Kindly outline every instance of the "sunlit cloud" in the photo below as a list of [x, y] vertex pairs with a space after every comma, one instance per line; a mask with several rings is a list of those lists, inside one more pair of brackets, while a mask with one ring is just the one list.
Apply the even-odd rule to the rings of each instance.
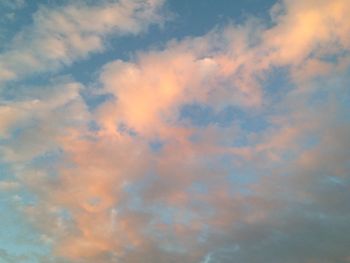
[[[128, 58], [112, 56], [107, 45], [109, 36], [122, 38], [126, 35], [154, 34], [146, 29], [166, 20], [163, 12], [172, 5], [162, 1], [123, 1], [94, 3], [72, 3], [61, 6], [40, 6], [33, 16], [33, 23], [14, 35], [12, 46], [0, 53], [0, 77], [3, 84], [0, 96], [0, 172], [4, 170], [4, 178], [0, 177], [0, 190], [7, 199], [16, 195], [11, 204], [39, 237], [46, 252], [36, 256], [1, 249], [0, 259], [20, 262], [35, 257], [41, 262], [224, 262], [349, 262], [347, 227], [350, 219], [349, 195], [350, 149], [349, 87], [350, 22], [349, 18], [350, 4], [347, 0], [323, 1], [277, 1], [269, 11], [269, 19], [248, 14], [241, 22], [226, 22], [199, 36], [188, 36], [182, 39], [173, 36], [165, 43], [148, 46], [141, 50], [131, 50]], [[106, 55], [104, 63], [91, 73], [93, 80], [80, 83], [74, 76], [74, 62], [82, 60], [92, 64], [97, 61], [88, 56], [98, 52]], [[169, 22], [157, 34], [162, 34], [175, 22]], [[66, 75], [60, 76], [62, 68]]]

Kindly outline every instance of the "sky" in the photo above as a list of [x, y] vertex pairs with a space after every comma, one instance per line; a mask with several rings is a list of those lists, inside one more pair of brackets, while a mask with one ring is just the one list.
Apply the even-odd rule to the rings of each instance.
[[350, 262], [350, 27], [350, 0], [200, 0], [0, 0], [0, 263], [281, 263], [343, 263]]

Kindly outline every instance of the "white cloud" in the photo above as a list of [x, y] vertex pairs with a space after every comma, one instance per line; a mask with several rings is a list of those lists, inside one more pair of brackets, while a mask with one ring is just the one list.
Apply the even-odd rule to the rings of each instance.
[[162, 5], [163, 0], [145, 0], [129, 1], [123, 0], [116, 2], [105, 2], [100, 5], [88, 5], [81, 2], [77, 2], [52, 9], [42, 6], [39, 9], [33, 16], [33, 24], [26, 27], [14, 37], [9, 48], [0, 55], [1, 80], [4, 81], [23, 77], [29, 74], [48, 71], [53, 71], [58, 69], [64, 65], [69, 65], [79, 59], [86, 57], [92, 52], [101, 51], [104, 47], [104, 38], [108, 35], [118, 35], [137, 34], [147, 29], [148, 26], [153, 23], [160, 23], [163, 19], [159, 11]]

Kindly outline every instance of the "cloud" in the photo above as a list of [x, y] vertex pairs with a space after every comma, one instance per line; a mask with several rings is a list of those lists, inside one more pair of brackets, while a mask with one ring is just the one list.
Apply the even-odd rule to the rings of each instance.
[[[102, 68], [97, 82], [100, 94], [112, 94], [111, 98], [89, 111], [81, 96], [82, 85], [71, 80], [51, 86], [50, 92], [39, 91], [46, 96], [7, 103], [0, 107], [2, 121], [0, 128], [5, 141], [0, 150], [7, 162], [22, 168], [16, 170], [20, 183], [37, 196], [36, 204], [23, 207], [23, 211], [52, 244], [54, 253], [72, 262], [310, 262], [349, 262], [349, 254], [345, 245], [349, 243], [349, 237], [345, 235], [349, 218], [348, 195], [349, 177], [349, 129], [348, 53], [350, 47], [345, 36], [350, 34], [346, 12], [349, 7], [348, 1], [331, 1], [286, 1], [277, 3], [271, 11], [274, 24], [269, 27], [254, 19], [248, 19], [245, 23], [218, 28], [202, 36], [169, 42], [163, 49], [139, 52], [131, 61], [113, 60]], [[122, 14], [109, 12], [109, 8], [90, 11], [71, 6], [46, 16], [47, 9], [40, 10], [37, 20], [50, 34], [56, 30], [57, 21], [62, 21], [57, 31], [68, 32], [76, 27], [99, 40], [113, 28]], [[216, 111], [230, 107], [236, 110], [227, 128], [212, 121], [202, 127], [181, 119], [181, 108], [192, 103], [204, 105]], [[69, 39], [74, 54], [49, 52], [62, 61], [79, 58], [100, 47], [99, 42], [77, 41]], [[278, 86], [282, 94], [276, 94], [266, 81], [276, 68], [286, 68], [286, 77]], [[264, 128], [256, 130], [244, 126], [241, 120], [253, 114], [264, 120]], [[128, 1], [114, 4], [129, 14], [136, 11], [143, 18], [145, 10]], [[61, 154], [51, 174], [47, 166], [48, 153], [59, 149]], [[142, 28], [128, 20], [120, 31], [139, 32]], [[68, 16], [77, 23], [74, 27], [64, 19]], [[58, 45], [69, 40], [50, 43], [59, 51]], [[157, 151], [151, 148], [154, 140], [160, 145]], [[104, 14], [100, 23], [90, 23]], [[89, 122], [94, 122], [96, 129], [89, 128]]]
[[[106, 92], [111, 93], [117, 98], [117, 103], [112, 101], [99, 109], [98, 117], [103, 128], [115, 131], [115, 125], [122, 122], [137, 132], [147, 135], [161, 133], [169, 129], [163, 126], [171, 125], [176, 121], [180, 107], [187, 103], [197, 102], [206, 103], [216, 108], [222, 107], [231, 104], [243, 107], [259, 107], [262, 99], [262, 93], [256, 79], [249, 77], [254, 69], [250, 69], [250, 65], [246, 66], [244, 50], [248, 44], [242, 44], [243, 48], [237, 45], [237, 49], [241, 50], [243, 58], [232, 58], [234, 64], [229, 65], [230, 69], [226, 69], [223, 58], [230, 60], [228, 56], [230, 52], [229, 47], [237, 42], [243, 42], [246, 37], [240, 30], [233, 27], [224, 31], [214, 31], [200, 38], [188, 39], [178, 43], [170, 43], [166, 49], [160, 52], [152, 51], [148, 53], [140, 53], [133, 63], [129, 62], [117, 61], [108, 64], [103, 68], [100, 78]], [[216, 45], [219, 40], [230, 43], [229, 45]], [[234, 62], [236, 60], [243, 62]]]
[[279, 65], [290, 64], [297, 68], [311, 61], [314, 63], [323, 63], [327, 62], [325, 58], [332, 56], [337, 56], [337, 53], [342, 50], [349, 50], [349, 41], [346, 35], [350, 33], [349, 23], [349, 19], [346, 15], [350, 7], [349, 3], [343, 0], [333, 1], [289, 1], [287, 0], [282, 3], [275, 6], [273, 18], [276, 23], [276, 26], [265, 32], [264, 37], [267, 49], [272, 50], [270, 57], [271, 60]]
[[0, 181], [0, 189], [3, 191], [9, 191], [14, 190], [20, 186], [18, 183], [19, 182], [11, 181]]
[[104, 40], [107, 35], [115, 35], [120, 36], [132, 34], [137, 34], [147, 29], [150, 24], [156, 23], [160, 23], [163, 19], [159, 11], [162, 4], [161, 0], [149, 0], [127, 1], [123, 0], [118, 2], [112, 1], [103, 2], [102, 4], [90, 5], [79, 2], [73, 4], [69, 4], [52, 9], [42, 6], [39, 9], [33, 16], [33, 24], [25, 28], [15, 36], [10, 47], [0, 55], [1, 80], [3, 81], [21, 78], [27, 75], [50, 71], [55, 71], [64, 66], [71, 65], [74, 61], [85, 58], [93, 52], [98, 52], [104, 49]]
[[2, 120], [0, 138], [2, 142], [1, 147], [2, 160], [6, 163], [16, 163], [17, 168], [22, 167], [22, 164], [59, 147], [59, 138], [68, 132], [69, 128], [75, 127], [75, 129], [80, 125], [88, 121], [88, 115], [85, 104], [79, 94], [79, 90], [84, 87], [80, 84], [67, 79], [58, 80], [55, 84], [48, 87], [32, 87], [30, 96], [27, 96], [20, 92], [16, 95], [23, 98], [21, 100], [9, 101], [0, 106], [0, 115]]

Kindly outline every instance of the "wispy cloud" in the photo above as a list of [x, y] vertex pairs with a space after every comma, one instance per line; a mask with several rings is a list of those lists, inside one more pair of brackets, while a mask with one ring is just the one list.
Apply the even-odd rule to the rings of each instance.
[[44, 6], [40, 6], [39, 10], [33, 15], [33, 24], [25, 28], [15, 36], [10, 47], [0, 55], [1, 81], [22, 78], [26, 75], [49, 71], [54, 71], [65, 65], [70, 65], [75, 61], [86, 57], [91, 53], [103, 50], [104, 46], [104, 38], [109, 35], [119, 35], [137, 34], [147, 29], [150, 24], [159, 23], [164, 19], [159, 12], [162, 4], [161, 0], [157, 1], [140, 0], [136, 1], [105, 1], [100, 4], [90, 5], [81, 2], [73, 3], [58, 7], [54, 9], [50, 9]]

